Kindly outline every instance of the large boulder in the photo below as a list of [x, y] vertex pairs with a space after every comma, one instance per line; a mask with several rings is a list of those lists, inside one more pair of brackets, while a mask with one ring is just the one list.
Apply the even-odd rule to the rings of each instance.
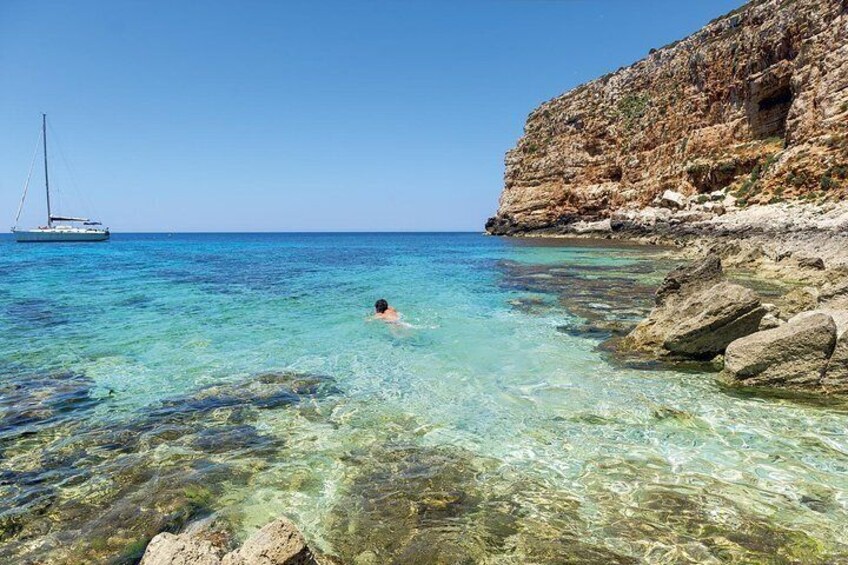
[[688, 202], [686, 196], [678, 192], [669, 189], [664, 191], [657, 201], [659, 205], [667, 208], [682, 209], [686, 207]]
[[766, 313], [756, 292], [740, 285], [722, 281], [691, 296], [678, 307], [668, 313], [667, 320], [672, 323], [662, 344], [665, 349], [675, 354], [698, 358], [711, 357], [723, 352], [732, 341], [758, 331], [760, 322]]
[[657, 305], [647, 318], [636, 327], [624, 340], [623, 346], [630, 349], [667, 352], [678, 356], [702, 359], [709, 359], [722, 352], [733, 341], [757, 331], [761, 320], [767, 312], [755, 291], [721, 279], [721, 264], [717, 258], [711, 257], [688, 268], [675, 270], [665, 279], [657, 292]]
[[157, 535], [149, 543], [141, 561], [141, 565], [221, 565], [222, 550], [214, 545], [209, 541], [186, 533], [177, 535], [165, 532]]
[[223, 558], [222, 565], [312, 565], [316, 564], [303, 536], [294, 524], [285, 518], [280, 518], [266, 525], [248, 539], [241, 548], [228, 554]]
[[785, 325], [769, 330], [755, 333], [732, 342], [726, 349], [724, 377], [732, 382], [748, 385], [766, 385], [796, 388], [819, 388], [837, 339], [837, 327], [832, 316], [823, 312], [804, 312], [790, 319]]

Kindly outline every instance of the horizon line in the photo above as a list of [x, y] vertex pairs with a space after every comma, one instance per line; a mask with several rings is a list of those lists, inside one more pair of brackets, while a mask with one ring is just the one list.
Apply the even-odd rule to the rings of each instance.
[[[322, 231], [318, 230], [304, 231], [192, 231], [194, 230], [182, 231], [177, 230], [171, 231], [117, 231], [109, 230], [111, 235], [158, 235], [181, 234], [198, 234], [196, 235], [208, 234], [212, 235], [219, 234], [290, 234], [295, 235], [300, 234], [304, 235], [311, 234], [417, 234], [486, 234], [485, 230], [379, 230], [375, 231], [363, 230], [332, 230]], [[10, 237], [14, 235], [9, 232], [4, 234]]]

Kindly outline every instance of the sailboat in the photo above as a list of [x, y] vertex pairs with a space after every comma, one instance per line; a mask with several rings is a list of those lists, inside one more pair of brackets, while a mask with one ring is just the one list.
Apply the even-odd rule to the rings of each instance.
[[104, 241], [109, 239], [110, 233], [108, 228], [102, 228], [100, 222], [92, 221], [86, 218], [63, 215], [53, 215], [51, 205], [48, 168], [46, 114], [42, 114], [42, 130], [44, 169], [47, 210], [47, 226], [28, 229], [18, 229], [17, 224], [26, 199], [29, 182], [28, 177], [15, 220], [15, 225], [12, 229], [17, 242], [85, 242]]

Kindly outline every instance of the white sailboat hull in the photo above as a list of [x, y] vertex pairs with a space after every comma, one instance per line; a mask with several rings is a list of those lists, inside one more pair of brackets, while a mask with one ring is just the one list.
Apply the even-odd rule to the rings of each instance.
[[14, 230], [14, 234], [17, 242], [92, 242], [109, 240], [110, 234], [109, 230], [96, 229], [71, 228], [42, 228], [44, 229], [21, 230]]

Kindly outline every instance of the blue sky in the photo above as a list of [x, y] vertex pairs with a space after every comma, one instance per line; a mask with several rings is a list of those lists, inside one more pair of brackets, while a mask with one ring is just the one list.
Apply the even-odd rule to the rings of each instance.
[[[681, 1], [579, 0], [372, 2], [85, 2], [4, 1], [0, 3], [0, 210], [12, 222], [38, 134], [41, 111], [47, 112], [59, 145], [51, 148], [51, 183], [61, 195], [61, 213], [95, 213], [116, 231], [307, 231], [478, 230], [495, 210], [502, 184], [503, 154], [520, 136], [526, 116], [538, 103], [645, 56], [649, 50], [689, 34], [710, 20], [742, 4], [740, 0]], [[40, 222], [43, 176], [36, 170], [25, 222]]]

